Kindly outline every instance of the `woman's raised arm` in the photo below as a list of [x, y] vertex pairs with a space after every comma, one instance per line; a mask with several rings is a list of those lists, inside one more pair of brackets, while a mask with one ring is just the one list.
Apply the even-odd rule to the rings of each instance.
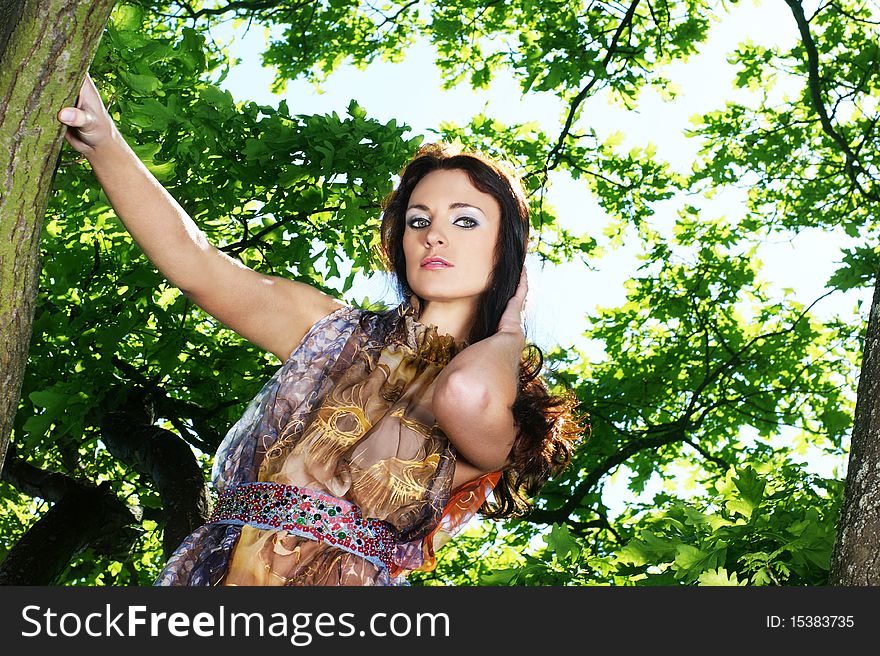
[[87, 75], [82, 85], [76, 107], [62, 108], [57, 118], [68, 127], [65, 138], [72, 147], [87, 158], [117, 215], [138, 245], [163, 276], [182, 291], [197, 305], [246, 339], [285, 361], [308, 330], [317, 320], [341, 306], [340, 302], [309, 285], [256, 272], [214, 247], [186, 212], [155, 178], [127, 144], [110, 117], [91, 78]]

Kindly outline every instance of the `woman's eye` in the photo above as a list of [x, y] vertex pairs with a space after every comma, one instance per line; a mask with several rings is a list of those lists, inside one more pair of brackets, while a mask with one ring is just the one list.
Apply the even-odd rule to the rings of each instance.
[[[408, 220], [407, 225], [413, 229], [421, 229], [426, 227], [431, 224], [428, 219], [421, 217], [416, 217]], [[475, 219], [466, 216], [464, 217], [460, 217], [455, 220], [456, 224], [468, 229], [478, 226], [479, 224]]]

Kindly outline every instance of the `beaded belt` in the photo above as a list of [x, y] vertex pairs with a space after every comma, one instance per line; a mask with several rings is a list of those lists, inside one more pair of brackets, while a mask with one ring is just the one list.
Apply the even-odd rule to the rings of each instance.
[[393, 550], [396, 542], [394, 528], [382, 520], [363, 517], [359, 508], [351, 502], [311, 489], [290, 485], [266, 482], [242, 483], [220, 494], [217, 504], [207, 523], [249, 525], [264, 529], [281, 529], [299, 536], [322, 541], [362, 557], [378, 566], [391, 567]]

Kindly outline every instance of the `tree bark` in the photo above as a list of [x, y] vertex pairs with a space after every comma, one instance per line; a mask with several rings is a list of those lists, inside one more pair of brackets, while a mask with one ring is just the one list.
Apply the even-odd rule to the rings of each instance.
[[4, 459], [18, 404], [31, 336], [40, 266], [39, 247], [43, 218], [63, 137], [63, 127], [56, 119], [57, 110], [74, 101], [116, 0], [20, 0], [16, 2], [4, 2], [1, 10], [0, 49], [0, 152], [6, 160], [0, 168], [0, 468]]
[[0, 64], [4, 63], [4, 56], [10, 36], [16, 27], [23, 11], [24, 4], [24, 0], [0, 0]]
[[880, 273], [878, 273], [869, 317], [858, 386], [856, 407], [849, 456], [845, 490], [829, 572], [829, 584], [840, 586], [872, 586], [880, 584], [880, 461]]

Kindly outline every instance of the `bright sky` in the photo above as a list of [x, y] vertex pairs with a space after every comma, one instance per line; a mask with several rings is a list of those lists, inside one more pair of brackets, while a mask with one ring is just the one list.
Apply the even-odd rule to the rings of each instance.
[[[533, 93], [521, 98], [518, 84], [508, 75], [500, 74], [488, 91], [475, 92], [464, 86], [443, 92], [430, 44], [420, 43], [409, 50], [405, 61], [399, 64], [376, 62], [362, 72], [348, 65], [330, 76], [320, 95], [308, 82], [291, 82], [284, 94], [292, 113], [344, 113], [350, 99], [355, 98], [369, 116], [384, 122], [394, 118], [430, 141], [436, 138], [428, 131], [446, 120], [465, 126], [480, 111], [509, 124], [537, 120], [550, 135], [558, 134], [567, 109], [548, 93]], [[619, 131], [626, 135], [620, 151], [655, 143], [658, 156], [683, 173], [689, 170], [700, 144], [684, 136], [691, 116], [722, 108], [726, 100], [748, 101], [749, 96], [733, 89], [734, 69], [725, 59], [746, 37], [759, 44], [787, 46], [797, 38], [797, 28], [785, 3], [775, 0], [761, 3], [744, 2], [731, 8], [731, 14], [712, 29], [709, 41], [693, 59], [669, 67], [668, 74], [682, 91], [674, 102], [664, 102], [652, 90], [644, 93], [637, 112], [630, 112], [599, 97], [588, 100], [583, 116], [602, 138]], [[625, 303], [623, 282], [637, 274], [638, 240], [628, 239], [623, 247], [610, 252], [589, 271], [581, 262], [541, 269], [537, 260], [528, 262], [530, 290], [526, 314], [532, 340], [543, 348], [577, 345], [591, 360], [605, 359], [602, 350], [581, 337], [584, 316], [595, 315], [597, 306], [612, 307]], [[851, 244], [845, 235], [807, 229], [796, 236], [781, 237], [761, 247], [762, 275], [775, 295], [784, 296], [783, 288], [793, 289], [791, 297], [807, 306], [824, 293], [824, 284], [838, 266], [841, 248]], [[230, 49], [232, 56], [242, 59], [223, 84], [237, 100], [250, 100], [275, 106], [282, 98], [269, 93], [272, 72], [260, 67], [258, 54], [265, 45], [264, 31], [254, 29], [244, 36], [238, 34]], [[589, 232], [603, 247], [608, 241], [602, 233], [610, 221], [582, 185], [557, 174], [547, 198], [556, 208], [562, 224], [575, 232]], [[825, 299], [814, 309], [821, 318], [835, 314], [855, 318], [854, 313], [866, 314], [870, 303], [870, 289]], [[730, 191], [700, 203], [707, 217], [739, 217], [744, 211], [744, 193]], [[346, 299], [381, 298], [393, 303], [394, 295], [382, 274], [369, 279], [358, 276]], [[681, 198], [658, 205], [652, 224], [666, 234], [674, 222]], [[780, 80], [775, 93], [795, 93], [799, 82]], [[816, 462], [815, 467], [827, 475], [843, 462]], [[390, 81], [406, 80], [405, 92], [389, 93]], [[230, 27], [215, 32], [216, 39], [227, 43], [232, 32]]]

